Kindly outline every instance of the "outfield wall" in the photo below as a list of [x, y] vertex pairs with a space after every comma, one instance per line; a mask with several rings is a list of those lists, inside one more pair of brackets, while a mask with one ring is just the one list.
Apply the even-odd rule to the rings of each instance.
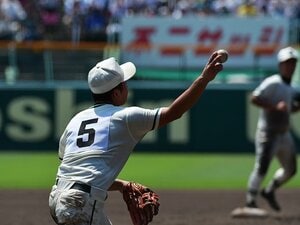
[[[181, 118], [164, 128], [149, 133], [136, 148], [141, 151], [171, 151], [210, 152], [250, 152], [254, 150], [253, 140], [258, 112], [257, 108], [249, 104], [249, 95], [253, 87], [242, 85], [221, 86], [211, 85], [203, 95], [201, 99], [195, 107]], [[31, 88], [25, 87], [0, 88], [0, 150], [34, 150], [38, 151], [47, 150], [57, 150], [59, 137], [68, 121], [73, 115], [81, 109], [88, 107], [92, 104], [90, 94], [86, 88], [44, 87]], [[129, 82], [130, 91], [128, 104], [151, 108], [167, 105], [187, 87], [190, 83], [176, 82], [160, 83], [150, 82], [143, 83], [137, 82]], [[293, 127], [293, 133], [300, 149], [300, 112], [292, 117]]]

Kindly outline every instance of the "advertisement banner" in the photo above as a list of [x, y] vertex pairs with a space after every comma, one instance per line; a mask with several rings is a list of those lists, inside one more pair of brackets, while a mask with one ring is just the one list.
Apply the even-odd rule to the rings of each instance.
[[127, 17], [122, 22], [121, 40], [122, 48], [122, 60], [127, 61], [134, 61], [138, 66], [151, 67], [190, 68], [198, 68], [206, 63], [208, 57], [213, 50], [224, 48], [229, 52], [230, 56], [228, 61], [226, 62], [227, 68], [254, 68], [252, 67], [270, 68], [276, 66], [276, 54], [279, 49], [288, 43], [289, 23], [287, 19], [282, 18], [278, 19], [261, 17], [255, 18], [221, 17], [188, 17], [179, 19], [167, 18]]
[[[141, 143], [136, 146], [136, 151], [165, 152], [208, 152], [212, 153], [219, 152], [249, 152], [254, 151], [254, 137], [258, 114], [258, 108], [250, 104], [249, 96], [250, 90], [242, 89], [223, 89], [209, 88], [203, 95], [198, 103], [188, 112], [179, 119], [160, 129], [152, 131], [145, 136]], [[40, 151], [57, 151], [59, 139], [68, 122], [75, 113], [92, 105], [91, 97], [89, 90], [81, 89], [57, 89], [8, 89], [0, 90], [0, 151], [15, 150]], [[158, 84], [148, 87], [136, 83], [136, 88], [130, 88], [128, 104], [148, 108], [155, 108], [168, 105], [185, 89], [185, 85], [169, 88], [161, 88]], [[296, 113], [292, 118], [292, 130], [297, 144], [300, 148], [300, 113]]]

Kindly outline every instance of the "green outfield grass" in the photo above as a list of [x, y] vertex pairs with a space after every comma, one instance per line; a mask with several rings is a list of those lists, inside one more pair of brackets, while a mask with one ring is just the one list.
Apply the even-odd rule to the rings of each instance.
[[[130, 158], [124, 169], [120, 174], [120, 178], [140, 182], [157, 189], [245, 189], [248, 177], [253, 165], [254, 159], [254, 155], [250, 154], [241, 155], [233, 154], [180, 154], [134, 153]], [[13, 152], [11, 153], [5, 152], [0, 154], [0, 171], [2, 171], [0, 178], [0, 188], [4, 189], [36, 188], [34, 189], [50, 189], [54, 181], [59, 161], [56, 153], [29, 153]], [[298, 176], [297, 176], [284, 187], [293, 188], [300, 188], [300, 182]], [[266, 180], [270, 177], [271, 173], [277, 168], [278, 164], [275, 160], [272, 164]]]

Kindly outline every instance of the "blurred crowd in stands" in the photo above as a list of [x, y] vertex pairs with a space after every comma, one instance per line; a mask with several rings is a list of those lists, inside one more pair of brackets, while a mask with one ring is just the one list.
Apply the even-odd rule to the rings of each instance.
[[291, 20], [300, 20], [300, 0], [0, 0], [0, 40], [14, 40], [18, 41], [31, 40], [71, 40], [74, 42], [83, 41], [107, 41], [107, 35], [110, 33], [118, 33], [120, 26], [120, 22], [123, 17], [134, 15], [141, 15], [149, 17], [160, 16], [169, 16], [175, 18], [180, 18], [186, 16], [224, 16], [229, 15], [243, 17], [254, 17], [261, 16], [279, 18], [287, 18]]

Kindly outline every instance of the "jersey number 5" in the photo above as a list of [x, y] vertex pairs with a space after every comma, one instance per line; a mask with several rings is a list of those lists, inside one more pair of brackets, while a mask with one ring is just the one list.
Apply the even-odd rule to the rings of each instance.
[[95, 139], [95, 130], [92, 128], [86, 128], [87, 125], [96, 123], [98, 122], [98, 118], [94, 118], [96, 119], [85, 120], [87, 121], [82, 121], [82, 122], [79, 129], [78, 136], [83, 136], [81, 135], [87, 134], [88, 136], [87, 140], [85, 140], [81, 137], [77, 139], [77, 146], [80, 147], [86, 147], [92, 145]]

